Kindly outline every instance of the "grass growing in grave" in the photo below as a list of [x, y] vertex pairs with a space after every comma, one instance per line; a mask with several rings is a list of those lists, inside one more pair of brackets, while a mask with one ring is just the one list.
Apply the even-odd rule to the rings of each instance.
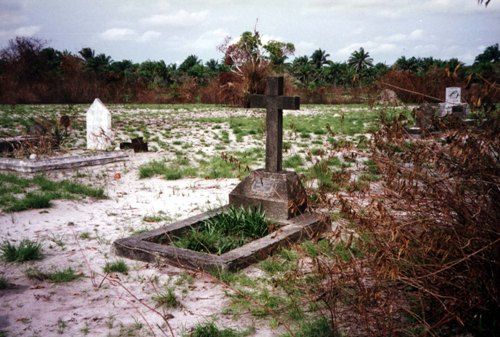
[[198, 227], [193, 227], [188, 231], [179, 237], [173, 237], [170, 244], [180, 248], [220, 255], [239, 247], [251, 241], [265, 236], [270, 233], [272, 224], [265, 216], [263, 211], [254, 208], [230, 207], [225, 211], [204, 221]]
[[3, 261], [10, 262], [14, 262], [21, 263], [29, 261], [38, 260], [42, 260], [43, 256], [41, 244], [30, 240], [25, 239], [20, 242], [19, 245], [11, 244], [10, 241], [5, 241], [0, 248], [2, 253], [1, 257]]
[[24, 178], [11, 174], [0, 174], [0, 203], [4, 212], [16, 212], [31, 209], [47, 208], [51, 206], [51, 201], [57, 199], [75, 199], [81, 197], [91, 197], [101, 199], [106, 197], [102, 188], [96, 188], [68, 181], [52, 181], [42, 175], [38, 175], [33, 178]]

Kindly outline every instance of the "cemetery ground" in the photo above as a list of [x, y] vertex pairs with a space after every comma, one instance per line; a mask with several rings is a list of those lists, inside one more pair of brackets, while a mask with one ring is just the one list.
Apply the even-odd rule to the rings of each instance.
[[[357, 225], [370, 226], [376, 221], [389, 223], [388, 204], [395, 206], [403, 218], [411, 211], [385, 195], [386, 186], [370, 153], [374, 143], [382, 144], [381, 136], [393, 142], [384, 144], [394, 153], [404, 153], [407, 148], [421, 149], [404, 138], [391, 139], [398, 131], [388, 129], [374, 137], [382, 119], [403, 116], [410, 118], [410, 107], [326, 106], [306, 106], [298, 111], [284, 111], [283, 167], [300, 173], [314, 211], [327, 213], [332, 220], [332, 232], [282, 250], [262, 261], [237, 272], [214, 270], [209, 273], [163, 264], [151, 264], [117, 257], [112, 250], [112, 243], [117, 239], [140, 233], [227, 204], [228, 194], [249, 171], [263, 166], [265, 142], [264, 111], [204, 105], [110, 105], [115, 146], [141, 136], [148, 142], [150, 153], [129, 153], [129, 160], [104, 165], [26, 175], [0, 172], [0, 238], [3, 256], [0, 265], [0, 336], [212, 336], [205, 332], [226, 329], [223, 336], [330, 336], [335, 334], [347, 336], [369, 335], [377, 331], [418, 335], [433, 323], [411, 309], [424, 303], [402, 295], [409, 283], [397, 284], [391, 274], [400, 272], [379, 260], [385, 279], [392, 279], [391, 286], [379, 287], [378, 279], [366, 271], [374, 266], [363, 262], [367, 251], [378, 248], [379, 240], [355, 229]], [[0, 137], [22, 134], [41, 121], [57, 121], [60, 115], [68, 115], [72, 122], [57, 151], [42, 151], [33, 143], [25, 153], [18, 152], [13, 155], [61, 156], [85, 152], [85, 105], [0, 106]], [[32, 261], [8, 263], [5, 252], [23, 246], [38, 246], [41, 254]], [[390, 227], [387, 245], [404, 243], [400, 229]], [[45, 205], [22, 201], [27, 195], [47, 196]], [[424, 287], [424, 283], [414, 283], [410, 293]], [[399, 259], [406, 261], [406, 250], [399, 249]], [[499, 242], [494, 240], [485, 246], [496, 249]], [[431, 142], [423, 140], [421, 156]], [[452, 261], [444, 270], [449, 271], [455, 266]], [[484, 248], [473, 256], [485, 253]]]

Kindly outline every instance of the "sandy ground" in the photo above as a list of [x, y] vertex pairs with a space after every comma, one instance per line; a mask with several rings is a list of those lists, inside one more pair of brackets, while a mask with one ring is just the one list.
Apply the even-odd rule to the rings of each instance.
[[[126, 162], [83, 168], [78, 171], [60, 171], [50, 174], [58, 178], [70, 179], [77, 176], [84, 180], [105, 185], [106, 193], [109, 198], [104, 200], [55, 201], [53, 207], [46, 210], [32, 210], [10, 214], [0, 213], [0, 241], [10, 240], [13, 244], [23, 239], [31, 239], [42, 243], [45, 258], [40, 261], [21, 264], [0, 263], [0, 273], [14, 286], [9, 289], [0, 291], [0, 331], [6, 331], [8, 336], [125, 336], [170, 335], [181, 336], [196, 324], [214, 320], [219, 326], [237, 328], [256, 327], [255, 336], [276, 336], [284, 331], [270, 329], [265, 322], [254, 322], [251, 317], [240, 316], [237, 321], [221, 313], [229, 300], [222, 285], [205, 275], [194, 273], [167, 265], [156, 266], [137, 261], [125, 259], [130, 269], [128, 275], [112, 274], [104, 278], [103, 267], [107, 261], [113, 262], [118, 258], [111, 250], [113, 240], [131, 235], [134, 231], [155, 228], [227, 203], [229, 193], [238, 183], [238, 179], [206, 180], [198, 178], [169, 181], [158, 178], [139, 180], [136, 167], [159, 156], [153, 153], [139, 154], [131, 153], [131, 159]], [[27, 278], [25, 270], [35, 267], [46, 271], [71, 267], [84, 275], [80, 279], [69, 283], [57, 284]], [[156, 307], [152, 297], [164, 290], [166, 285], [175, 287], [175, 293], [181, 304], [178, 308], [165, 310]], [[164, 220], [152, 223], [144, 220], [144, 216], [161, 216]], [[192, 282], [187, 282], [188, 275], [192, 277]]]

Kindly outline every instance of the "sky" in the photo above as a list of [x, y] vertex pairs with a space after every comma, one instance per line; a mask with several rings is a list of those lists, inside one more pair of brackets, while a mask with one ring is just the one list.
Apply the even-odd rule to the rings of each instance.
[[0, 48], [6, 47], [9, 41], [17, 36], [35, 37], [48, 42], [47, 46], [76, 53], [84, 47], [95, 49], [96, 54], [104, 53], [116, 61], [127, 59], [136, 62], [164, 60], [167, 64], [180, 63], [190, 55], [196, 55], [205, 62], [211, 59], [221, 60], [223, 55], [216, 49], [228, 36], [234, 41], [245, 31], [258, 30], [263, 41], [275, 40], [294, 43], [296, 51], [294, 56], [311, 55], [313, 51], [320, 48], [330, 54], [329, 59], [336, 62], [345, 62], [353, 51], [362, 47], [369, 52], [375, 63], [381, 62], [391, 66], [400, 56], [430, 57], [447, 59], [455, 57], [469, 65], [487, 47], [500, 42], [500, 0], [492, 0], [487, 7], [478, 5], [476, 0], [313, 0], [306, 1], [292, 0], [186, 0], [182, 1], [168, 0], [0, 0]]

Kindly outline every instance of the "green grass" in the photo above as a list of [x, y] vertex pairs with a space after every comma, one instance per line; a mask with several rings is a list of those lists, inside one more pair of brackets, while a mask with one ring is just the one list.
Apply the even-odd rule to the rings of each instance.
[[32, 178], [23, 178], [10, 174], [0, 174], [0, 203], [4, 211], [9, 212], [17, 212], [30, 209], [36, 209], [47, 208], [51, 206], [51, 201], [57, 199], [74, 199], [80, 197], [91, 197], [99, 199], [105, 198], [104, 190], [101, 188], [95, 188], [65, 180], [61, 181], [53, 181], [42, 175], [38, 175]]
[[265, 236], [269, 233], [270, 222], [261, 210], [250, 208], [248, 209], [231, 207], [222, 213], [216, 215], [209, 219], [202, 222], [199, 226], [193, 227], [181, 236], [172, 238], [171, 244], [177, 247], [202, 252], [210, 253], [220, 255], [226, 252], [239, 247], [255, 239]]
[[[335, 337], [340, 335], [333, 331], [331, 325], [326, 317], [321, 317], [315, 319], [309, 320], [305, 320], [294, 333], [294, 337]], [[290, 333], [286, 333], [280, 337], [291, 337]]]
[[0, 249], [2, 252], [2, 260], [9, 262], [13, 262], [22, 263], [28, 261], [39, 260], [43, 258], [42, 248], [40, 243], [34, 242], [30, 240], [25, 239], [20, 242], [17, 246], [12, 244], [8, 241], [5, 241], [2, 245]]
[[163, 292], [156, 294], [158, 295], [153, 296], [153, 300], [156, 304], [158, 307], [173, 308], [177, 308], [180, 304], [175, 294], [174, 288], [170, 287], [168, 287]]
[[103, 267], [103, 271], [106, 273], [116, 272], [118, 273], [127, 274], [129, 269], [125, 261], [121, 259], [113, 262], [106, 262], [105, 266]]
[[161, 176], [167, 180], [177, 180], [187, 176], [196, 176], [196, 170], [186, 165], [190, 162], [188, 162], [183, 159], [179, 161], [172, 163], [168, 163], [164, 160], [154, 160], [140, 166], [139, 169], [139, 175], [140, 179], [148, 178], [156, 176]]
[[294, 171], [298, 171], [304, 164], [304, 160], [299, 154], [295, 154], [283, 160], [283, 167], [286, 168], [290, 168], [296, 170]]
[[222, 329], [218, 328], [214, 322], [207, 322], [209, 323], [200, 324], [196, 325], [190, 333], [182, 335], [185, 337], [243, 337], [248, 336], [254, 331], [251, 329], [247, 329], [243, 331], [238, 331], [228, 328]]
[[7, 279], [2, 275], [0, 275], [0, 290], [4, 290], [9, 288], [10, 286], [10, 285]]
[[83, 275], [80, 273], [78, 273], [70, 267], [67, 268], [50, 272], [44, 272], [36, 268], [31, 268], [26, 271], [26, 276], [31, 279], [34, 279], [42, 281], [48, 281], [54, 283], [65, 283], [73, 281], [78, 279]]

